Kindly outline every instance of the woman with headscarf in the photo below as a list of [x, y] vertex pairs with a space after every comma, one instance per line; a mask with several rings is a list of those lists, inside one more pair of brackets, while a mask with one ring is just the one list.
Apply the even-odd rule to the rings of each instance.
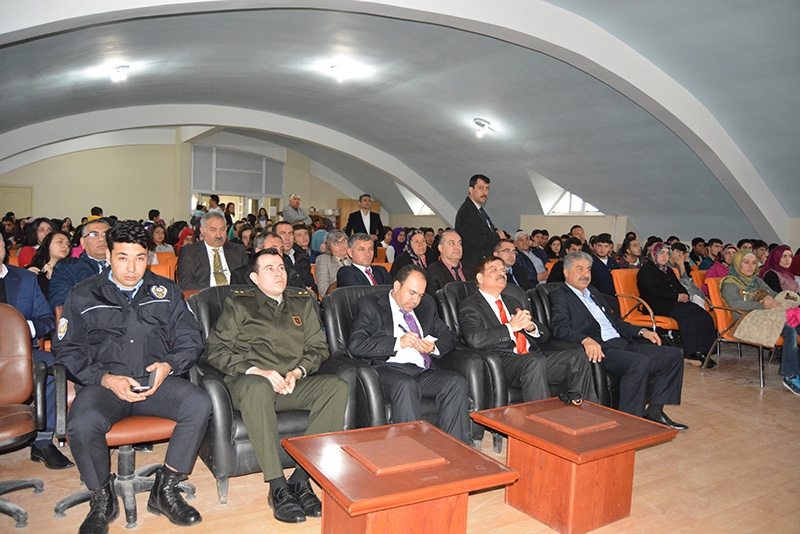
[[423, 269], [427, 268], [427, 261], [426, 257], [427, 245], [424, 234], [421, 230], [416, 229], [408, 233], [406, 237], [406, 245], [404, 248], [403, 253], [396, 257], [392, 265], [390, 272], [390, 276], [394, 278], [403, 266], [414, 263]]
[[[316, 260], [315, 275], [317, 285], [320, 297], [327, 295], [329, 287], [335, 282], [337, 273], [340, 268], [352, 264], [347, 252], [348, 242], [347, 236], [340, 230], [332, 230], [326, 234], [325, 247], [325, 253], [318, 256]], [[314, 236], [323, 231], [318, 230]]]
[[313, 233], [310, 246], [311, 252], [310, 258], [312, 263], [316, 263], [317, 258], [326, 252], [326, 246], [325, 244], [328, 231], [321, 228], [316, 228]]
[[[680, 282], [672, 269], [666, 266], [670, 259], [670, 247], [666, 243], [658, 242], [651, 246], [647, 254], [648, 261], [637, 272], [637, 283], [641, 298], [650, 306], [654, 314], [674, 318], [678, 324], [681, 342], [687, 362], [696, 365], [702, 365], [708, 352], [716, 341], [716, 332], [713, 320], [709, 313], [690, 302], [688, 292]], [[706, 367], [711, 368], [717, 364], [711, 359]]]
[[397, 227], [392, 231], [392, 235], [390, 243], [390, 247], [387, 247], [386, 252], [386, 261], [389, 263], [393, 263], [397, 257], [401, 255], [404, 251], [407, 239], [406, 238], [406, 230], [402, 227]]
[[[774, 300], [776, 294], [763, 279], [757, 276], [758, 260], [755, 254], [748, 250], [740, 250], [734, 255], [728, 274], [720, 283], [721, 294], [726, 304], [731, 308], [744, 311], [767, 309], [782, 307], [780, 303]], [[798, 362], [798, 349], [797, 344], [799, 327], [793, 327], [785, 324], [781, 333], [783, 340], [781, 363], [779, 373], [784, 376], [783, 381], [784, 386], [796, 395], [800, 395], [800, 382]], [[734, 313], [735, 319], [741, 314]]]
[[180, 248], [186, 244], [190, 244], [194, 242], [194, 230], [190, 227], [186, 227], [180, 232], [178, 240], [174, 247], [176, 254], [180, 254]]
[[791, 269], [793, 258], [793, 254], [788, 246], [784, 245], [777, 247], [770, 252], [766, 260], [759, 273], [759, 277], [763, 279], [772, 290], [778, 293], [785, 290], [797, 292], [800, 287], [795, 279]]
[[[733, 244], [726, 244], [716, 258], [707, 272], [706, 278], [721, 278], [727, 276], [733, 256], [739, 249]], [[708, 296], [708, 285], [704, 282], [701, 289], [706, 296]]]

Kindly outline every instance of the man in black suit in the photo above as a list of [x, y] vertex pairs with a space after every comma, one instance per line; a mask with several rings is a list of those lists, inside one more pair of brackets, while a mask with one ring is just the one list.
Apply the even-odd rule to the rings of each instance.
[[533, 253], [533, 245], [530, 237], [525, 231], [519, 231], [514, 234], [513, 239], [514, 244], [517, 250], [516, 264], [524, 269], [530, 286], [534, 288], [536, 284], [546, 281], [548, 274], [546, 267], [545, 267], [549, 260], [543, 262], [539, 256]]
[[350, 236], [356, 233], [362, 233], [368, 235], [375, 246], [383, 240], [385, 236], [385, 232], [383, 224], [380, 219], [380, 215], [371, 211], [371, 196], [368, 194], [362, 194], [359, 198], [359, 210], [350, 214], [348, 220], [347, 224], [344, 229], [345, 234]]
[[[585, 351], [591, 361], [602, 361], [608, 371], [620, 377], [620, 411], [645, 418], [684, 431], [688, 426], [672, 421], [663, 411], [664, 404], [680, 404], [683, 373], [683, 357], [681, 351], [675, 348], [662, 346], [659, 336], [653, 331], [632, 325], [610, 315], [606, 310], [601, 294], [588, 289], [591, 278], [592, 256], [583, 252], [576, 252], [565, 256], [564, 263], [565, 284], [550, 294], [553, 333], [556, 338], [583, 345]], [[648, 378], [652, 375], [654, 379], [649, 406], [645, 409], [647, 394]], [[638, 344], [634, 342], [634, 337], [643, 337], [651, 343]]]
[[454, 229], [448, 229], [441, 236], [437, 246], [442, 259], [429, 264], [426, 270], [427, 280], [426, 292], [431, 295], [448, 283], [455, 281], [474, 281], [474, 271], [465, 268], [461, 262], [462, 252], [462, 239]]
[[298, 247], [294, 247], [294, 227], [289, 223], [285, 221], [280, 221], [274, 225], [274, 232], [282, 238], [283, 242], [283, 252], [284, 260], [288, 260], [287, 267], [291, 266], [303, 280], [306, 287], [316, 295], [318, 289], [311, 269], [311, 265], [309, 253]]
[[341, 267], [337, 272], [337, 287], [360, 285], [380, 285], [391, 284], [392, 280], [385, 268], [379, 265], [372, 266], [374, 251], [370, 237], [363, 233], [356, 233], [348, 239], [348, 253], [352, 260], [352, 265]]
[[[273, 248], [279, 251], [283, 259], [286, 272], [287, 287], [293, 287], [303, 289], [309, 289], [302, 278], [292, 266], [284, 252], [283, 247], [283, 239], [277, 234], [273, 232], [263, 232], [254, 238], [254, 252], [257, 253], [265, 249]], [[231, 284], [238, 285], [255, 285], [250, 276], [251, 271], [249, 263], [234, 270], [231, 275]]]
[[508, 282], [514, 283], [524, 290], [528, 290], [530, 286], [525, 269], [521, 265], [516, 262], [517, 258], [517, 250], [513, 242], [509, 239], [502, 239], [494, 246], [493, 256], [499, 258], [503, 262]]
[[443, 431], [465, 443], [470, 443], [467, 386], [465, 378], [452, 371], [438, 369], [435, 360], [456, 348], [456, 338], [438, 315], [434, 300], [425, 294], [426, 278], [424, 270], [415, 265], [408, 265], [400, 270], [390, 293], [376, 293], [360, 298], [358, 305], [359, 309], [351, 331], [348, 347], [352, 356], [369, 360], [378, 373], [383, 388], [392, 403], [392, 422], [397, 423], [421, 420], [420, 405], [423, 396], [435, 397], [439, 414], [439, 425]]
[[178, 283], [183, 290], [192, 290], [230, 284], [231, 271], [248, 264], [249, 260], [245, 248], [241, 245], [227, 242], [225, 238], [227, 231], [225, 218], [216, 211], [210, 211], [201, 218], [201, 233], [203, 237], [203, 241], [181, 247], [177, 268]]
[[476, 174], [469, 179], [469, 194], [457, 212], [455, 228], [463, 240], [463, 261], [469, 268], [473, 268], [484, 258], [491, 255], [494, 247], [500, 239], [505, 238], [505, 233], [501, 230], [496, 229], [483, 207], [488, 197], [490, 179], [484, 175]]
[[525, 304], [510, 292], [504, 292], [507, 286], [505, 267], [500, 259], [492, 257], [483, 259], [476, 270], [476, 279], [479, 291], [464, 299], [459, 306], [459, 321], [467, 346], [482, 352], [489, 351], [499, 355], [510, 386], [521, 388], [524, 403], [551, 397], [550, 387], [554, 386], [562, 389], [579, 391], [585, 400], [597, 403], [589, 362], [582, 350], [577, 349], [542, 352], [537, 343], [545, 343], [549, 337], [548, 327], [533, 320]]

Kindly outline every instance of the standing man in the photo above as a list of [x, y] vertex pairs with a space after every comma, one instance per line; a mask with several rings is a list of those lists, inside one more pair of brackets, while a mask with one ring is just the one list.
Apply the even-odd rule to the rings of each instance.
[[[608, 371], [620, 377], [620, 391], [619, 410], [627, 413], [654, 421], [679, 430], [687, 430], [687, 426], [673, 421], [662, 411], [665, 404], [680, 404], [683, 373], [683, 355], [679, 349], [661, 346], [661, 340], [657, 334], [650, 330], [632, 325], [608, 314], [601, 294], [588, 289], [591, 279], [592, 256], [582, 252], [576, 252], [567, 255], [564, 259], [565, 284], [550, 294], [553, 334], [555, 338], [582, 345], [591, 362], [602, 361]], [[651, 375], [654, 379], [649, 405], [645, 409], [647, 398], [648, 380]], [[634, 343], [636, 337], [643, 338], [651, 343]]]
[[468, 268], [473, 269], [484, 258], [491, 255], [495, 246], [500, 239], [505, 238], [505, 233], [495, 227], [483, 207], [488, 197], [490, 179], [482, 174], [476, 174], [470, 178], [469, 183], [468, 196], [457, 212], [455, 228], [463, 240], [463, 261]]
[[462, 253], [462, 240], [458, 232], [452, 229], [448, 229], [441, 234], [437, 247], [441, 255], [441, 259], [429, 264], [426, 270], [427, 280], [426, 292], [434, 296], [437, 290], [454, 281], [474, 281], [474, 272], [464, 268], [461, 261]]
[[[90, 511], [80, 528], [80, 534], [104, 534], [119, 512], [105, 434], [115, 423], [127, 417], [140, 415], [166, 418], [177, 422], [169, 443], [163, 466], [157, 470], [147, 506], [151, 513], [166, 516], [174, 525], [187, 526], [202, 522], [200, 514], [184, 501], [176, 487], [192, 469], [211, 414], [211, 403], [205, 392], [179, 376], [195, 365], [203, 349], [200, 329], [176, 284], [147, 270], [148, 236], [142, 225], [135, 221], [122, 221], [107, 233], [109, 268], [77, 285], [67, 299], [52, 347], [56, 362], [64, 365], [76, 383], [76, 397], [70, 408], [67, 430], [72, 451], [82, 480], [91, 492]], [[152, 380], [153, 386], [145, 392], [133, 391]]]
[[359, 198], [359, 210], [350, 214], [344, 231], [349, 237], [355, 233], [362, 233], [368, 235], [375, 246], [383, 240], [385, 236], [385, 232], [383, 224], [380, 219], [380, 215], [371, 211], [371, 196], [368, 194], [362, 194]]
[[584, 399], [591, 402], [597, 402], [589, 361], [580, 349], [542, 352], [536, 344], [546, 342], [550, 335], [545, 325], [533, 321], [526, 305], [509, 292], [504, 293], [507, 283], [504, 266], [499, 258], [486, 258], [477, 266], [476, 277], [479, 291], [463, 300], [459, 308], [459, 323], [467, 345], [475, 350], [493, 352], [500, 358], [510, 386], [521, 388], [524, 403], [552, 397], [550, 387], [556, 386], [565, 391], [573, 390], [580, 391]]
[[351, 356], [368, 360], [375, 368], [384, 391], [392, 403], [392, 423], [399, 423], [421, 420], [420, 404], [423, 396], [435, 397], [439, 416], [439, 425], [443, 431], [465, 443], [470, 444], [469, 403], [465, 378], [453, 371], [437, 369], [436, 360], [456, 348], [456, 338], [437, 314], [435, 301], [425, 293], [426, 279], [424, 269], [412, 264], [400, 269], [390, 293], [375, 293], [362, 297], [358, 303], [358, 313], [352, 327], [348, 347]]
[[289, 197], [289, 206], [284, 208], [283, 213], [283, 220], [293, 225], [299, 222], [303, 223], [309, 227], [312, 223], [310, 216], [300, 207], [300, 196], [293, 192]]
[[232, 271], [248, 263], [248, 258], [245, 248], [241, 245], [226, 241], [226, 234], [227, 230], [224, 216], [215, 210], [210, 210], [201, 218], [201, 229], [202, 241], [181, 247], [177, 265], [177, 280], [183, 290], [192, 290], [229, 284]]
[[212, 193], [209, 197], [209, 207], [207, 213], [214, 212], [218, 213], [219, 215], [224, 217], [225, 213], [219, 203], [220, 200], [218, 195]]
[[71, 289], [80, 282], [93, 275], [100, 273], [106, 266], [107, 249], [106, 236], [109, 226], [105, 220], [99, 219], [82, 225], [80, 243], [84, 250], [78, 258], [67, 258], [57, 262], [52, 272], [49, 289], [49, 300], [51, 308], [54, 312], [56, 307], [63, 306]]
[[337, 287], [341, 287], [357, 285], [380, 285], [391, 284], [392, 280], [385, 268], [380, 265], [371, 266], [374, 250], [370, 237], [362, 233], [356, 233], [348, 239], [348, 253], [352, 261], [351, 265], [341, 267], [337, 272]]
[[232, 295], [225, 301], [222, 313], [206, 343], [207, 363], [226, 375], [224, 379], [229, 388], [234, 408], [240, 411], [265, 481], [270, 484], [268, 502], [277, 520], [290, 523], [304, 522], [307, 516], [321, 517], [321, 501], [314, 494], [307, 474], [299, 465], [288, 481], [284, 476], [279, 454], [280, 447], [276, 412], [288, 410], [309, 410], [308, 425], [305, 436], [342, 430], [349, 389], [347, 383], [334, 375], [312, 375], [329, 355], [323, 331], [308, 290], [286, 289], [286, 273], [282, 257], [273, 248], [259, 251], [250, 261], [251, 279], [257, 288], [252, 291]]

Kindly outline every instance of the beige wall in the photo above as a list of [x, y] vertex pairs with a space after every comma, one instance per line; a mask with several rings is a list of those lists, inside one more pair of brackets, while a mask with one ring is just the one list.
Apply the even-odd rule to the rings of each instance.
[[140, 145], [97, 149], [67, 154], [33, 163], [0, 176], [0, 183], [10, 185], [27, 185], [33, 188], [32, 215], [61, 218], [69, 216], [77, 226], [82, 216], [89, 216], [91, 207], [97, 205], [103, 207], [105, 215], [115, 215], [122, 219], [145, 219], [150, 208], [158, 208], [165, 220], [188, 217], [188, 200], [190, 196], [187, 182], [183, 198], [184, 202], [179, 205], [179, 191], [186, 179], [176, 179], [177, 167], [182, 166], [181, 176], [185, 173], [185, 166], [179, 163], [186, 157], [173, 146], [155, 145]]
[[627, 231], [636, 231], [629, 222], [627, 216], [555, 216], [533, 215], [523, 215], [520, 219], [520, 227], [527, 232], [537, 229], [547, 229], [551, 237], [557, 235], [569, 233], [570, 228], [577, 224], [583, 227], [587, 240], [590, 236], [602, 233], [610, 233], [615, 244], [621, 244]]
[[449, 225], [436, 216], [420, 216], [401, 214], [391, 215], [388, 221], [382, 219], [385, 225], [391, 226], [393, 228], [400, 226], [405, 227], [412, 227], [416, 228], [425, 227], [429, 227], [435, 230], [439, 228], [447, 228]]
[[301, 205], [307, 212], [312, 206], [318, 211], [325, 209], [335, 209], [337, 205], [337, 199], [347, 197], [341, 191], [311, 174], [311, 159], [290, 150], [286, 150], [285, 191], [284, 206], [288, 205], [288, 196], [295, 193], [301, 196]]

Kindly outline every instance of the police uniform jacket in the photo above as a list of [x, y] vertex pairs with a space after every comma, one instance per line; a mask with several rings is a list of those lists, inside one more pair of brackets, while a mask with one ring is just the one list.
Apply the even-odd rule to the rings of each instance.
[[65, 365], [71, 375], [82, 385], [100, 385], [104, 374], [130, 376], [141, 383], [150, 375], [145, 369], [153, 363], [165, 362], [170, 364], [176, 376], [187, 371], [197, 362], [203, 348], [202, 336], [198, 324], [183, 298], [182, 292], [175, 282], [146, 270], [140, 287], [131, 302], [109, 278], [108, 268], [76, 285], [67, 298], [52, 347], [57, 363]]
[[267, 370], [274, 370], [283, 375], [298, 366], [302, 366], [308, 374], [315, 372], [329, 353], [324, 334], [310, 295], [308, 291], [288, 288], [284, 292], [281, 304], [267, 296], [258, 287], [251, 290], [232, 293], [224, 303], [223, 310], [212, 332], [206, 342], [206, 362], [224, 374], [227, 380], [240, 376], [252, 367]]

